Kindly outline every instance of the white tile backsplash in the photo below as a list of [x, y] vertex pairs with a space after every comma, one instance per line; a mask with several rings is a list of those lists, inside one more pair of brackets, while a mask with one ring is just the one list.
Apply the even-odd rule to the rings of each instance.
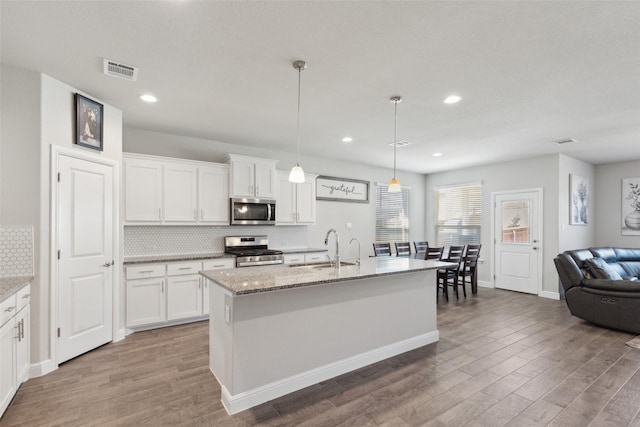
[[188, 226], [124, 226], [124, 257], [155, 255], [176, 255], [209, 252], [224, 252], [224, 237], [240, 235], [269, 235], [269, 246], [273, 248], [294, 247], [307, 247], [307, 226], [276, 226], [270, 227], [228, 226], [224, 227]]
[[34, 245], [33, 241], [34, 231], [33, 226], [25, 225], [26, 226], [17, 225], [15, 226], [0, 226], [0, 278], [14, 277], [19, 276], [34, 276], [34, 271], [33, 263]]

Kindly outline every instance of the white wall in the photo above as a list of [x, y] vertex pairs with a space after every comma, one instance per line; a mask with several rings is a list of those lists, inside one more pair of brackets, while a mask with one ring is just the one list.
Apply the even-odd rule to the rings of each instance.
[[[558, 200], [558, 222], [559, 226], [558, 231], [559, 235], [558, 248], [558, 252], [574, 249], [592, 247], [595, 243], [596, 226], [597, 216], [595, 211], [595, 207], [599, 202], [599, 195], [596, 190], [595, 167], [592, 165], [572, 158], [564, 155], [559, 155]], [[573, 225], [569, 224], [571, 199], [570, 188], [570, 175], [574, 174], [586, 178], [590, 181], [589, 182], [588, 217], [588, 224], [584, 225]]]
[[120, 161], [122, 148], [122, 113], [109, 105], [104, 104], [104, 145], [106, 150], [102, 153], [74, 146], [74, 94], [77, 90], [48, 76], [27, 70], [1, 65], [1, 113], [3, 126], [1, 132], [2, 166], [0, 170], [0, 194], [3, 224], [34, 224], [34, 260], [35, 276], [32, 286], [31, 360], [35, 373], [48, 371], [54, 367], [51, 337], [53, 319], [50, 312], [51, 300], [51, 282], [49, 277], [50, 237], [50, 156], [51, 144]]
[[[41, 299], [38, 310], [48, 313], [51, 302], [51, 283], [48, 279], [50, 267], [50, 216], [51, 212], [50, 195], [51, 188], [50, 171], [51, 145], [84, 153], [91, 156], [102, 157], [121, 162], [122, 152], [122, 112], [104, 102], [74, 88], [49, 76], [41, 74], [41, 94], [40, 101], [41, 119], [40, 128], [41, 132], [39, 166], [41, 171], [40, 186], [40, 259], [36, 269], [43, 279], [41, 283]], [[94, 99], [103, 104], [103, 143], [104, 151], [98, 151], [74, 145], [75, 131], [75, 105], [74, 96], [76, 92]], [[31, 348], [36, 350], [32, 357], [32, 361], [43, 361], [54, 358], [53, 349], [49, 338], [55, 319], [43, 318], [35, 328], [40, 340]]]
[[[357, 237], [362, 243], [362, 257], [373, 254], [372, 245], [375, 238], [375, 183], [380, 182], [387, 183], [392, 175], [391, 169], [377, 168], [349, 161], [338, 161], [306, 156], [303, 149], [301, 155], [300, 162], [305, 172], [339, 177], [370, 180], [370, 204], [357, 203], [317, 201], [317, 225], [306, 227], [307, 238], [305, 243], [311, 247], [323, 247], [326, 231], [333, 227], [340, 233], [341, 255], [351, 258], [357, 256], [357, 244], [349, 245], [350, 238]], [[288, 171], [295, 162], [295, 150], [293, 144], [291, 152], [280, 152], [207, 140], [167, 134], [131, 128], [123, 128], [124, 151], [129, 152], [216, 162], [223, 162], [225, 156], [230, 153], [240, 154], [279, 160], [276, 168]], [[411, 186], [410, 199], [410, 240], [423, 240], [425, 235], [424, 223], [425, 185], [423, 175], [399, 171], [397, 175], [403, 186]], [[329, 245], [330, 254], [334, 253], [333, 236]], [[347, 221], [353, 225], [351, 231], [346, 228]]]
[[622, 219], [621, 207], [622, 203], [622, 179], [640, 177], [640, 160], [601, 165], [595, 166], [595, 174], [597, 201], [595, 205], [595, 215], [597, 222], [595, 241], [595, 246], [640, 247], [640, 236], [621, 235]]
[[442, 186], [478, 182], [482, 182], [482, 206], [483, 212], [481, 236], [482, 247], [481, 257], [485, 262], [479, 266], [479, 281], [492, 282], [490, 276], [492, 260], [491, 211], [492, 192], [539, 188], [543, 188], [543, 276], [542, 285], [543, 291], [558, 293], [558, 280], [553, 261], [558, 252], [558, 178], [559, 162], [557, 154], [540, 157], [431, 174], [426, 177], [426, 234], [429, 241], [435, 242], [435, 205], [434, 188]]

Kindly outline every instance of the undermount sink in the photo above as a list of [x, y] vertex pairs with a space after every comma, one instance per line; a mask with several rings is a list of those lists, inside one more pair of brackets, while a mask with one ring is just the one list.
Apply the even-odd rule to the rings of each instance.
[[[295, 264], [289, 265], [290, 268], [307, 269], [316, 269], [331, 268], [335, 268], [334, 263], [326, 262], [320, 263]], [[352, 262], [341, 261], [339, 266], [351, 266], [356, 264]]]

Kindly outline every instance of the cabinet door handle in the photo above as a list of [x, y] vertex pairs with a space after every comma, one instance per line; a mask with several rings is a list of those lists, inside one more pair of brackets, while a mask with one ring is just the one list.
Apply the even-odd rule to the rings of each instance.
[[194, 220], [197, 220], [197, 211], [194, 207], [193, 214]]
[[260, 195], [260, 189], [259, 185], [257, 186], [256, 187], [256, 195]]
[[13, 327], [16, 329], [16, 336], [14, 336], [18, 341], [19, 343], [21, 340], [20, 327], [20, 323], [17, 323], [19, 324]]
[[161, 220], [162, 218], [161, 208], [159, 208], [159, 215], [158, 219]]
[[24, 340], [24, 319], [21, 319], [20, 324], [20, 338], [21, 336], [20, 342], [23, 338]]
[[164, 280], [161, 280], [161, 293], [164, 293]]
[[204, 213], [202, 207], [200, 210], [200, 219], [203, 220], [204, 220]]
[[28, 299], [30, 296], [30, 294], [26, 294], [21, 298], [26, 299]]

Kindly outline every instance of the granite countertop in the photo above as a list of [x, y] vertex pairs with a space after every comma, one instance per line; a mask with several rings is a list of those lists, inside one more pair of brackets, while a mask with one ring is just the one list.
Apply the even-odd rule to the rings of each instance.
[[222, 252], [212, 252], [208, 253], [185, 254], [175, 255], [160, 255], [138, 256], [124, 257], [123, 265], [143, 263], [154, 263], [178, 261], [191, 261], [207, 259], [224, 258], [235, 258], [235, 256]]
[[317, 248], [302, 247], [298, 248], [272, 248], [279, 250], [283, 252], [283, 254], [303, 253], [322, 252], [327, 252], [327, 248]]
[[31, 282], [34, 278], [34, 276], [21, 276], [17, 277], [0, 278], [0, 302], [4, 300], [12, 295]]
[[322, 284], [326, 284], [350, 280], [436, 269], [456, 265], [452, 263], [437, 261], [428, 261], [406, 257], [400, 258], [392, 257], [365, 258], [360, 265], [343, 265], [338, 272], [334, 267], [317, 268], [319, 264], [312, 264], [292, 266], [286, 265], [253, 267], [219, 270], [212, 270], [201, 272], [204, 277], [213, 281], [236, 295], [241, 295]]

